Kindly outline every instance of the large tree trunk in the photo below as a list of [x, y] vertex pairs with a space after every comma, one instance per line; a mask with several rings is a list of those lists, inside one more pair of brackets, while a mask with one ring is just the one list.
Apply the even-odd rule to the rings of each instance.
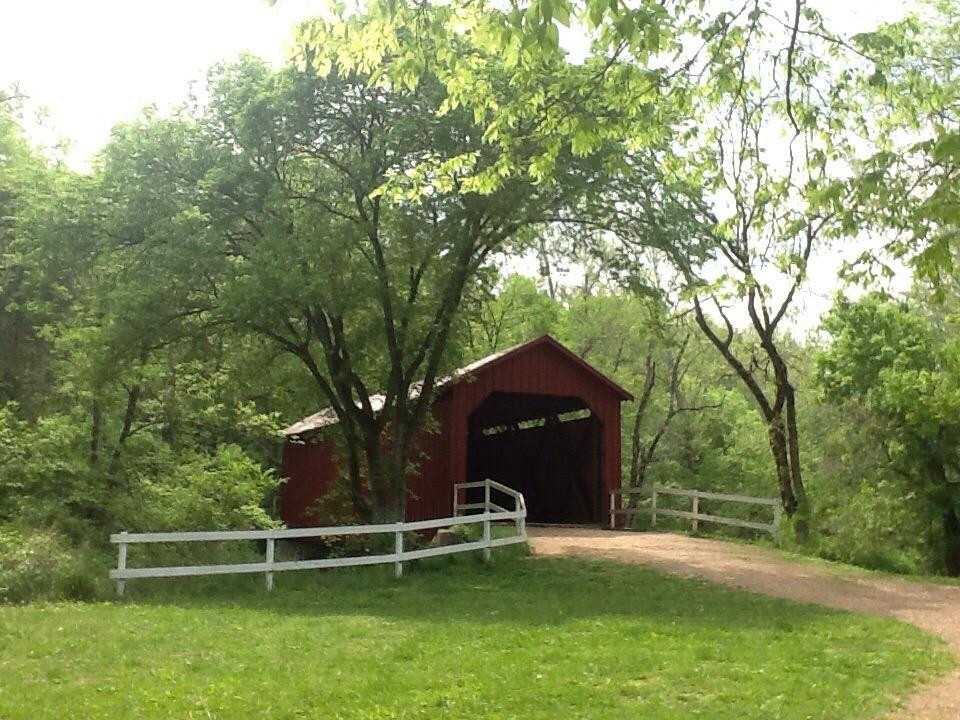
[[797, 500], [794, 494], [792, 485], [787, 438], [782, 417], [778, 415], [768, 421], [768, 436], [769, 444], [774, 461], [783, 508], [788, 516], [793, 516], [797, 509]]
[[412, 438], [414, 431], [413, 423], [401, 427], [398, 422], [394, 427], [388, 470], [391, 492], [391, 509], [397, 521], [404, 521], [407, 497], [407, 487], [406, 480], [411, 450]]
[[344, 417], [338, 425], [344, 442], [347, 477], [352, 507], [358, 519], [364, 523], [371, 523], [373, 516], [370, 502], [363, 489], [363, 470], [360, 450], [362, 446], [351, 417]]
[[358, 518], [364, 522], [369, 522], [372, 518], [372, 513], [368, 502], [363, 493], [362, 486], [362, 478], [361, 467], [358, 455], [353, 447], [348, 447], [347, 452], [347, 461], [351, 503]]
[[406, 492], [406, 476], [413, 430], [401, 430], [395, 423], [381, 426], [373, 426], [364, 432], [363, 453], [366, 461], [368, 481], [371, 493], [370, 514], [375, 522], [396, 522], [405, 520]]
[[811, 510], [802, 477], [802, 471], [800, 459], [795, 390], [789, 380], [785, 380], [784, 386], [786, 417], [787, 440], [789, 457], [791, 490], [796, 504], [794, 527], [796, 537], [799, 542], [804, 543], [809, 539]]
[[102, 409], [98, 399], [94, 398], [92, 402], [91, 411], [91, 425], [90, 444], [89, 461], [90, 465], [97, 465], [99, 461], [99, 452], [101, 443], [102, 427]]
[[374, 522], [389, 522], [396, 521], [391, 508], [391, 493], [388, 488], [388, 472], [384, 465], [382, 446], [380, 435], [376, 430], [371, 429], [364, 432], [364, 452], [367, 468], [367, 475], [371, 493], [371, 508]]
[[957, 513], [956, 505], [951, 498], [947, 500], [949, 504], [943, 515], [943, 524], [945, 544], [945, 553], [944, 557], [947, 574], [953, 577], [960, 577], [960, 518]]
[[139, 383], [127, 388], [127, 399], [120, 434], [111, 456], [108, 474], [108, 481], [112, 489], [117, 487], [117, 475], [124, 445], [129, 437], [134, 433], [133, 426], [136, 416], [141, 390]]

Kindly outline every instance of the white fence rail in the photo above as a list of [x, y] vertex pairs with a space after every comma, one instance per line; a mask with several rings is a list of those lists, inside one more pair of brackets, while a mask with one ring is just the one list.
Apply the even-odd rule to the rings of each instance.
[[[526, 507], [522, 494], [493, 480], [454, 485], [454, 516], [429, 520], [368, 525], [260, 530], [136, 533], [123, 532], [110, 535], [110, 542], [118, 545], [118, 565], [108, 574], [116, 583], [118, 596], [122, 596], [127, 579], [231, 574], [264, 573], [267, 590], [273, 589], [273, 572], [394, 563], [396, 576], [401, 577], [404, 562], [427, 557], [483, 550], [485, 560], [490, 560], [490, 548], [526, 542]], [[127, 568], [128, 547], [135, 544], [228, 541], [245, 541], [262, 540], [266, 542], [264, 562], [206, 565]], [[395, 551], [386, 554], [306, 560], [275, 561], [275, 544], [277, 540], [374, 534], [393, 534]], [[483, 523], [482, 540], [411, 550], [404, 549], [404, 533], [478, 523]], [[480, 503], [462, 504], [458, 502], [459, 492], [473, 488], [484, 488], [484, 501]], [[492, 538], [491, 523], [509, 521], [514, 523], [515, 533], [508, 537]], [[512, 500], [515, 509], [509, 510], [491, 501], [491, 491], [496, 491]], [[477, 510], [477, 514], [461, 515], [461, 510]]]
[[[691, 519], [693, 529], [697, 531], [700, 521], [747, 528], [771, 533], [779, 545], [780, 539], [781, 512], [780, 501], [774, 498], [764, 498], [658, 486], [639, 488], [622, 488], [611, 491], [610, 498], [609, 518], [610, 528], [615, 529], [617, 516], [631, 516], [641, 513], [651, 514], [651, 526], [655, 528], [658, 515]], [[772, 511], [772, 521], [768, 523], [751, 521], [700, 512], [700, 500], [732, 502], [754, 505], [769, 506]], [[677, 510], [658, 506], [658, 498], [663, 495], [688, 497], [692, 499], [692, 511]], [[623, 507], [622, 499], [618, 508], [617, 497], [621, 498], [635, 495], [651, 495], [651, 507]]]

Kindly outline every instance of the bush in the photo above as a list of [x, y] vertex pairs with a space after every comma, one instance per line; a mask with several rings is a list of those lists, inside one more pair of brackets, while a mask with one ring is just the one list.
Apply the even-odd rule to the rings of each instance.
[[819, 541], [816, 549], [818, 554], [827, 559], [855, 564], [863, 567], [891, 572], [913, 574], [929, 574], [942, 570], [936, 564], [936, 557], [929, 549], [935, 547], [934, 526], [924, 519], [930, 517], [930, 511], [925, 507], [922, 499], [910, 493], [898, 481], [882, 480], [874, 483], [863, 482], [851, 494], [834, 496], [835, 504], [814, 517], [819, 526]]
[[29, 424], [18, 418], [16, 405], [9, 404], [0, 408], [0, 522], [39, 528], [55, 526], [69, 533], [69, 526], [93, 517], [97, 504], [96, 479], [89, 467], [84, 449], [83, 429], [65, 415], [49, 416]]
[[106, 571], [107, 561], [88, 549], [70, 547], [62, 535], [54, 530], [21, 531], [10, 527], [0, 529], [0, 603], [16, 603], [37, 600], [91, 600], [104, 595], [107, 591]]
[[121, 529], [132, 531], [182, 531], [276, 527], [277, 523], [264, 511], [263, 504], [278, 485], [276, 474], [263, 468], [236, 446], [227, 445], [219, 448], [215, 454], [185, 453], [166, 469], [149, 468], [133, 480], [129, 501], [117, 510], [115, 518], [124, 525]]
[[[129, 492], [117, 497], [110, 507], [111, 527], [101, 529], [104, 541], [108, 532], [161, 532], [256, 529], [280, 526], [262, 507], [277, 487], [278, 479], [273, 471], [265, 470], [236, 446], [224, 445], [214, 454], [195, 452], [185, 453], [162, 464], [142, 467], [130, 478]], [[225, 542], [221, 543], [154, 544], [133, 546], [131, 562], [139, 564], [183, 564], [229, 562], [242, 562], [263, 557], [252, 543]]]
[[[106, 571], [115, 563], [116, 547], [108, 543], [109, 534], [120, 531], [177, 531], [262, 528], [276, 525], [265, 510], [279, 483], [275, 473], [264, 469], [238, 446], [224, 445], [206, 452], [191, 450], [178, 452], [149, 431], [133, 436], [116, 463], [111, 452], [103, 451], [97, 463], [90, 460], [88, 428], [64, 415], [52, 415], [28, 424], [18, 418], [15, 405], [0, 405], [0, 568], [0, 602], [95, 598], [110, 587]], [[131, 550], [133, 564], [187, 564], [262, 557], [262, 550], [241, 543], [137, 546]]]

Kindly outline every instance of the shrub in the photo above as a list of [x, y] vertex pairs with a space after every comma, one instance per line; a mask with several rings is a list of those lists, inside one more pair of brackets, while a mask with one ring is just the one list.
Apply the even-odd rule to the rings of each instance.
[[933, 525], [923, 520], [931, 515], [923, 505], [923, 499], [905, 490], [900, 482], [888, 480], [863, 482], [850, 494], [833, 496], [838, 502], [821, 514], [817, 553], [827, 559], [850, 563], [873, 569], [910, 574], [926, 574], [940, 570], [930, 549], [935, 546]]
[[235, 445], [224, 445], [214, 454], [186, 453], [165, 472], [156, 473], [154, 467], [133, 480], [129, 504], [117, 511], [116, 516], [127, 531], [180, 531], [276, 527], [277, 523], [262, 509], [265, 502], [278, 485], [277, 474], [263, 468]]
[[0, 529], [0, 603], [16, 603], [34, 600], [92, 600], [107, 593], [106, 560], [88, 549], [71, 548], [62, 534], [52, 530], [23, 531], [8, 527]]
[[[112, 528], [103, 528], [104, 541], [108, 532], [161, 532], [250, 529], [277, 527], [279, 523], [271, 518], [262, 507], [278, 486], [278, 478], [273, 471], [265, 470], [237, 446], [224, 445], [213, 454], [196, 452], [185, 453], [161, 466], [145, 466], [132, 476], [129, 491], [117, 497], [111, 507]], [[226, 542], [218, 543], [156, 544], [132, 546], [130, 562], [140, 564], [191, 564], [203, 562], [240, 562], [263, 556], [252, 543]]]

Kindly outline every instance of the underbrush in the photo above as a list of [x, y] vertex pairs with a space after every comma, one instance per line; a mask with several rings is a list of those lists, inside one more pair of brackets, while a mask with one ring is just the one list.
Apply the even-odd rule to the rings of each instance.
[[59, 532], [52, 530], [23, 531], [12, 528], [0, 528], [0, 603], [21, 603], [30, 601], [73, 600], [88, 601], [105, 597], [109, 591], [105, 570], [107, 559], [103, 553], [84, 546], [72, 546]]

